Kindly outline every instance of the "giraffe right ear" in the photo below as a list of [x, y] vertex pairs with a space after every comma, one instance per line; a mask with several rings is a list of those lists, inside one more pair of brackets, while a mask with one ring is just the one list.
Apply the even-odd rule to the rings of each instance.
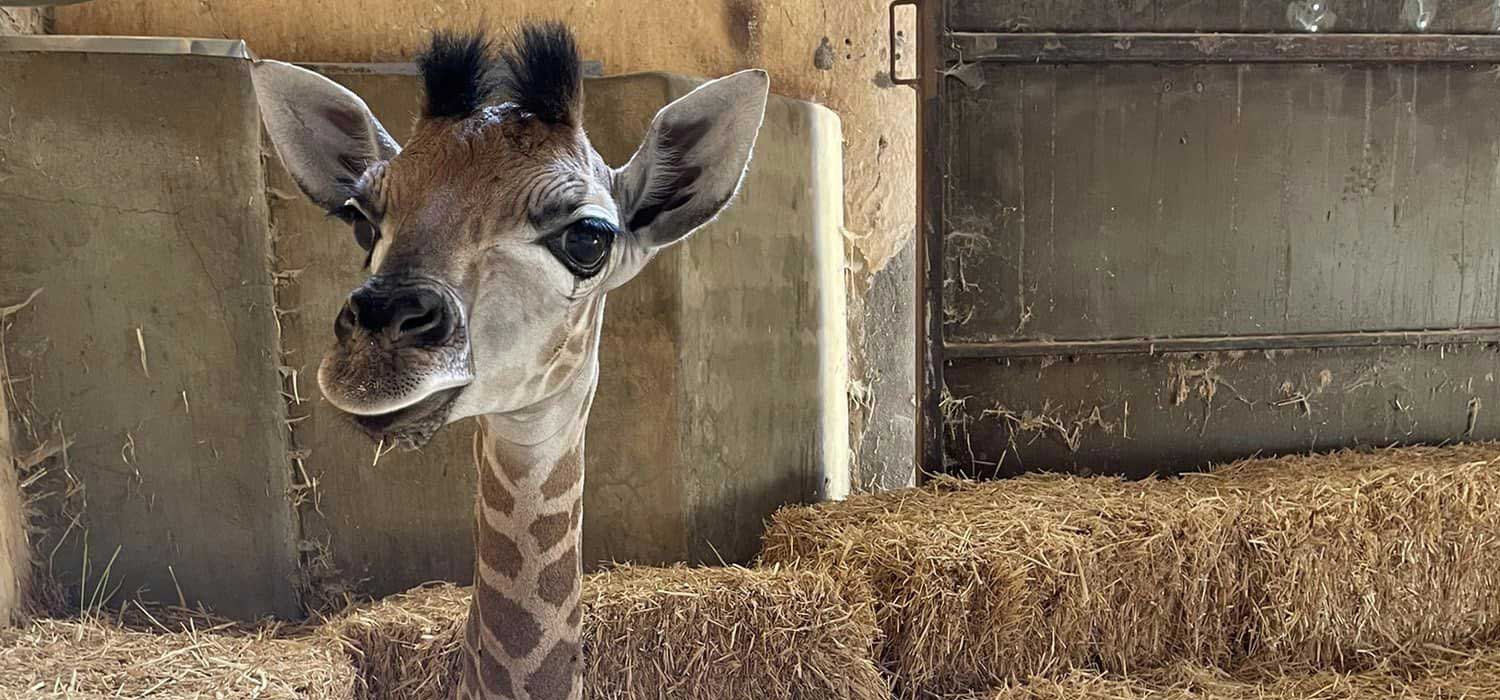
[[315, 72], [278, 61], [260, 60], [252, 65], [252, 78], [263, 121], [278, 155], [304, 193], [316, 204], [330, 212], [342, 207], [349, 196], [349, 190], [370, 164], [395, 157], [401, 148], [373, 115], [364, 101], [350, 90]]

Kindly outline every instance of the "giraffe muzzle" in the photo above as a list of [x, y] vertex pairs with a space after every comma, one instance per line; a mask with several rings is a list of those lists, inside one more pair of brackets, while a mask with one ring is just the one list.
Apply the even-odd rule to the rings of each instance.
[[336, 342], [319, 367], [318, 382], [327, 400], [372, 438], [420, 446], [444, 424], [453, 402], [474, 377], [465, 311], [456, 293], [444, 284], [426, 277], [408, 276], [394, 277], [374, 276], [352, 293], [334, 323]]

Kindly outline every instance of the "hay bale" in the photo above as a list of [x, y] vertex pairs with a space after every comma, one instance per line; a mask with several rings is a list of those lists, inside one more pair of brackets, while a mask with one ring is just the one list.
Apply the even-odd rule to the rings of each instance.
[[[887, 700], [890, 692], [870, 656], [876, 631], [869, 597], [845, 593], [827, 576], [812, 572], [743, 569], [631, 568], [588, 577], [584, 586], [585, 697], [596, 700], [681, 699]], [[458, 678], [461, 628], [469, 607], [469, 591], [451, 586], [438, 586], [415, 590], [351, 612], [330, 623], [330, 628], [341, 637], [365, 680], [369, 699], [445, 700]]]
[[326, 623], [327, 633], [338, 640], [352, 661], [361, 679], [359, 699], [364, 700], [448, 700], [456, 688], [461, 674], [462, 626], [468, 612], [471, 597], [469, 589], [440, 583], [388, 597], [369, 606], [353, 609]]
[[1478, 654], [1410, 665], [1387, 665], [1356, 673], [1293, 671], [1235, 676], [1215, 668], [1183, 664], [1129, 678], [1114, 677], [1091, 671], [1076, 671], [1061, 679], [1040, 678], [993, 692], [970, 696], [967, 700], [1450, 700], [1500, 697], [1500, 651], [1488, 651]]
[[1041, 476], [981, 484], [943, 480], [924, 488], [787, 510], [776, 515], [764, 539], [763, 562], [825, 569], [841, 581], [872, 588], [885, 641], [880, 654], [905, 692], [961, 693], [1033, 676], [1060, 677], [1076, 667], [1122, 673], [1184, 660], [1217, 666], [1262, 662], [1308, 662], [1336, 669], [1358, 669], [1372, 657], [1399, 655], [1420, 644], [1459, 645], [1500, 631], [1500, 445], [1449, 446], [1246, 461], [1203, 475], [1128, 483], [1113, 479]]
[[268, 633], [235, 635], [199, 632], [152, 633], [126, 629], [106, 620], [92, 619], [80, 621], [41, 620], [25, 627], [0, 632], [0, 697], [17, 700], [64, 697], [192, 699], [203, 698], [256, 698], [264, 700], [349, 700], [354, 697], [355, 671], [344, 656], [325, 638], [276, 639]]

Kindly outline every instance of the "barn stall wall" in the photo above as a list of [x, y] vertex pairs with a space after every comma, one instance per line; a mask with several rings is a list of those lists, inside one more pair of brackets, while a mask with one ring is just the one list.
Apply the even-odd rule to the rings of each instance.
[[[297, 615], [310, 593], [387, 592], [432, 579], [470, 577], [473, 455], [466, 426], [457, 426], [425, 452], [373, 458], [373, 446], [328, 414], [311, 380], [338, 302], [358, 282], [360, 259], [347, 230], [304, 203], [263, 141], [242, 42], [50, 38], [0, 39], [0, 101], [15, 106], [14, 131], [0, 139], [0, 239], [23, 254], [0, 257], [0, 302], [40, 294], [11, 320], [5, 352], [19, 400], [12, 417], [22, 449], [69, 438], [42, 485], [50, 539], [38, 546], [77, 600], [113, 593], [208, 605], [233, 616]], [[591, 498], [585, 537], [590, 558], [657, 561], [739, 559], [752, 555], [762, 519], [780, 504], [842, 494], [848, 487], [838, 119], [821, 107], [773, 97], [744, 194], [718, 221], [611, 298], [603, 346], [604, 374], [589, 435]], [[639, 140], [650, 115], [693, 82], [668, 76], [633, 76], [588, 82], [594, 141], [610, 160], [620, 163]], [[324, 68], [365, 93], [395, 132], [405, 132], [417, 102], [416, 76], [401, 68]]]
[[937, 0], [923, 4], [921, 92], [924, 323], [927, 329], [922, 430], [928, 467], [995, 476], [1042, 469], [1149, 474], [1247, 456], [1360, 446], [1490, 439], [1500, 436], [1494, 368], [1500, 339], [1500, 245], [1490, 223], [1500, 142], [1485, 115], [1493, 111], [1500, 4], [1472, 1], [1443, 3], [1333, 2], [1319, 22], [1304, 22], [1309, 3], [1048, 3]]
[[[606, 75], [658, 70], [712, 78], [747, 66], [769, 69], [775, 93], [827, 105], [843, 118], [845, 144], [847, 301], [849, 311], [851, 431], [855, 487], [906, 484], [913, 478], [915, 368], [911, 233], [914, 227], [915, 103], [910, 90], [893, 84], [889, 74], [887, 0], [717, 0], [703, 4], [649, 0], [598, 0], [586, 3], [490, 2], [409, 3], [398, 0], [346, 0], [335, 4], [314, 0], [97, 0], [57, 9], [57, 32], [76, 34], [196, 36], [246, 40], [261, 56], [305, 62], [380, 62], [409, 60], [432, 29], [484, 23], [502, 29], [535, 16], [561, 17], [578, 31], [586, 57], [600, 62]], [[905, 30], [896, 40], [904, 46], [909, 34]]]
[[14, 110], [0, 178], [0, 238], [13, 253], [0, 258], [0, 299], [16, 300], [42, 289], [32, 304], [12, 317], [5, 349], [18, 400], [12, 422], [27, 429], [25, 447], [69, 438], [73, 442], [47, 486], [50, 532], [70, 535], [50, 560], [65, 580], [97, 586], [116, 547], [121, 547], [107, 586], [148, 587], [151, 595], [213, 601], [229, 615], [297, 612], [296, 521], [286, 496], [291, 486], [276, 351], [264, 184], [260, 166], [260, 126], [246, 60], [203, 56], [37, 52], [14, 49], [53, 38], [19, 37], [0, 42], [0, 101]]

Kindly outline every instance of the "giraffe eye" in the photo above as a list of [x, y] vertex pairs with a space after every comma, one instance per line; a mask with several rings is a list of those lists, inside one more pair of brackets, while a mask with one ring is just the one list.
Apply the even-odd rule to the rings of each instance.
[[615, 235], [615, 229], [609, 222], [596, 218], [586, 218], [576, 221], [560, 232], [545, 240], [549, 249], [574, 275], [582, 279], [588, 279], [598, 274], [606, 265]]
[[353, 223], [353, 230], [355, 239], [358, 245], [368, 253], [372, 252], [374, 247], [380, 236], [379, 229], [362, 216], [357, 216]]
[[364, 266], [368, 268], [372, 260], [373, 250], [381, 237], [379, 227], [373, 224], [358, 206], [352, 198], [341, 207], [332, 212], [332, 215], [343, 220], [351, 225], [356, 243], [367, 253]]

